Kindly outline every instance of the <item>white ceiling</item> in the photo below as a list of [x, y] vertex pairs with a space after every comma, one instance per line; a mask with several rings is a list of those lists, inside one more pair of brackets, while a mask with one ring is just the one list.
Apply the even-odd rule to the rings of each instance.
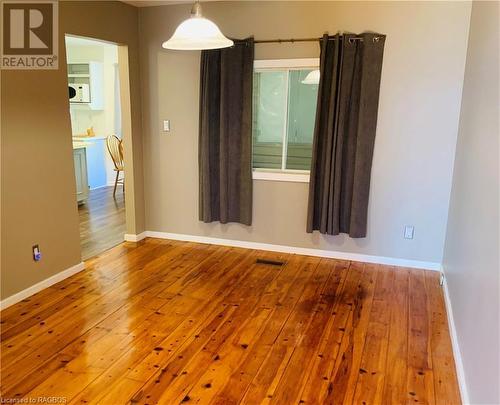
[[[166, 5], [183, 4], [193, 4], [195, 0], [178, 0], [174, 1], [158, 0], [120, 0], [123, 2], [136, 7], [146, 7]], [[203, 2], [212, 1], [221, 1], [219, 0], [203, 0]]]

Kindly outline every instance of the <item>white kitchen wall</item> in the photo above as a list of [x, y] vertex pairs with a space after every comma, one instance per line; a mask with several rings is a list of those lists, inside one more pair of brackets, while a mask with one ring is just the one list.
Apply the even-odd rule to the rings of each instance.
[[[66, 43], [67, 63], [87, 63], [91, 61], [103, 63], [104, 110], [93, 110], [87, 105], [70, 104], [70, 110], [73, 136], [78, 135], [85, 134], [88, 128], [93, 127], [97, 137], [106, 137], [114, 133], [121, 138], [121, 128], [116, 123], [120, 121], [120, 117], [116, 115], [120, 109], [120, 103], [119, 92], [116, 88], [118, 83], [116, 76], [118, 71], [116, 67], [118, 62], [118, 46], [102, 42], [76, 38], [67, 38]], [[115, 176], [114, 167], [111, 159], [105, 150], [106, 178], [108, 185], [114, 184]]]

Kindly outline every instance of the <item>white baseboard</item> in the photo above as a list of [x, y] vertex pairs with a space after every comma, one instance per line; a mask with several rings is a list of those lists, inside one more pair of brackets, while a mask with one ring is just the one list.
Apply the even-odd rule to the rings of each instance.
[[139, 234], [125, 234], [124, 236], [124, 240], [128, 242], [137, 242], [147, 237], [146, 232], [143, 232]]
[[6, 309], [6, 308], [11, 306], [36, 293], [57, 283], [83, 270], [84, 270], [85, 266], [83, 262], [80, 263], [58, 273], [28, 288], [6, 298], [0, 301], [0, 310]]
[[108, 187], [108, 184], [105, 184], [100, 186], [92, 188], [89, 187], [89, 189], [90, 191], [97, 190], [99, 189]]
[[457, 376], [462, 402], [462, 404], [466, 405], [470, 404], [470, 402], [466, 383], [464, 367], [459, 346], [458, 337], [454, 321], [452, 306], [448, 288], [445, 274], [443, 272], [444, 276], [444, 281], [443, 285], [444, 297], [447, 314], [449, 328], [452, 346], [455, 362]]
[[194, 242], [236, 247], [261, 250], [304, 255], [364, 262], [405, 267], [433, 270], [436, 271], [441, 271], [441, 264], [439, 263], [378, 256], [318, 249], [297, 247], [271, 244], [247, 241], [234, 240], [201, 236], [152, 231], [146, 231], [138, 235], [129, 235], [131, 239], [136, 238], [140, 240], [146, 237], [150, 237]]

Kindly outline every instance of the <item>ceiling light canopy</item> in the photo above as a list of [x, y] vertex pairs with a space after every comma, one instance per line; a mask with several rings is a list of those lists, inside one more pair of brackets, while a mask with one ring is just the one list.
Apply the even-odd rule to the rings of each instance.
[[162, 48], [177, 50], [193, 50], [216, 49], [230, 47], [234, 45], [233, 41], [225, 37], [219, 29], [216, 24], [202, 16], [200, 3], [197, 1], [193, 6], [191, 12], [191, 17], [184, 21], [179, 25], [170, 39], [162, 44]]
[[310, 84], [308, 85], [315, 84], [319, 84], [320, 78], [320, 70], [318, 69], [319, 70], [314, 70], [308, 73], [306, 77], [303, 79], [301, 83], [304, 84]]

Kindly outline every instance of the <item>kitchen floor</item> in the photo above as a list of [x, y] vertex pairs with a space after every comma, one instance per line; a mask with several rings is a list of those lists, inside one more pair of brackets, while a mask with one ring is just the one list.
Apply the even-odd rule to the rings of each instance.
[[82, 253], [82, 261], [90, 258], [122, 242], [126, 231], [125, 222], [125, 206], [123, 189], [119, 184], [116, 194], [116, 198], [113, 198], [113, 187], [104, 187], [89, 191], [89, 196], [87, 202], [79, 206], [80, 234]]

